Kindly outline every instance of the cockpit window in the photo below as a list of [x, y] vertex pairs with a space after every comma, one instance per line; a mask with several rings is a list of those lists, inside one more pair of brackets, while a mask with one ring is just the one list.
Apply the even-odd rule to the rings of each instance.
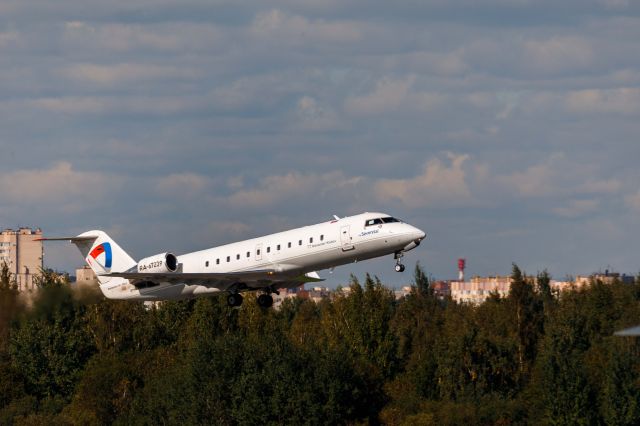
[[370, 219], [365, 222], [365, 226], [380, 225], [383, 223], [382, 219], [378, 218], [374, 219]]
[[392, 217], [387, 217], [385, 218], [381, 218], [382, 222], [387, 223], [396, 223], [401, 221], [397, 219]]

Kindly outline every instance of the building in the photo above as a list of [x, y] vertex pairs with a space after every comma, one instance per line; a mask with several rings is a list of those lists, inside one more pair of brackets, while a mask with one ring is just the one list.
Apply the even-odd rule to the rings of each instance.
[[507, 297], [510, 291], [511, 277], [507, 276], [497, 276], [493, 277], [474, 277], [469, 281], [450, 281], [450, 292], [452, 299], [458, 302], [462, 302], [474, 304], [479, 304], [485, 301], [491, 293], [496, 293], [501, 297]]
[[620, 282], [624, 284], [633, 284], [635, 281], [635, 277], [610, 271], [606, 269], [604, 273], [600, 272], [592, 274], [588, 276], [577, 276], [575, 280], [575, 284], [578, 289], [582, 287], [590, 284], [591, 282], [600, 281], [604, 284], [612, 284], [615, 282]]
[[39, 229], [33, 230], [30, 228], [19, 228], [18, 230], [6, 229], [0, 233], [0, 265], [5, 262], [9, 268], [9, 272], [15, 277], [19, 291], [26, 291], [35, 289], [34, 278], [40, 274], [43, 266], [43, 245], [41, 240], [43, 232]]
[[400, 288], [402, 289], [396, 290], [394, 289], [393, 291], [395, 299], [398, 300], [403, 298], [411, 294], [413, 287], [411, 286], [404, 286]]
[[451, 283], [447, 281], [434, 281], [431, 285], [434, 294], [437, 298], [442, 300], [447, 298], [451, 296]]
[[99, 285], [98, 284], [97, 276], [94, 272], [89, 266], [85, 265], [84, 267], [75, 270], [76, 276], [76, 284], [79, 286], [87, 286], [91, 287]]
[[[298, 291], [297, 295], [302, 298], [311, 300], [319, 304], [322, 300], [330, 298], [332, 294], [332, 290], [326, 287], [316, 286], [308, 290], [303, 289]], [[345, 291], [344, 287], [342, 290]]]

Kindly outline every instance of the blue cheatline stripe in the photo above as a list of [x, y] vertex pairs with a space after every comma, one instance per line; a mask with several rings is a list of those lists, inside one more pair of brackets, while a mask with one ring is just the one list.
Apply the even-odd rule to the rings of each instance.
[[112, 251], [111, 246], [109, 242], [104, 242], [103, 245], [105, 252], [106, 259], [105, 260], [105, 267], [107, 268], [111, 268], [112, 264]]

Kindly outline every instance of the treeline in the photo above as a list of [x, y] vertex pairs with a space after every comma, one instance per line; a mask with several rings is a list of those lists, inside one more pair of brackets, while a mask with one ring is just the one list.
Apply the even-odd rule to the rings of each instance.
[[287, 300], [279, 310], [262, 309], [247, 299], [240, 309], [227, 307], [224, 298], [205, 298], [182, 302], [168, 302], [149, 310], [141, 303], [104, 300], [98, 293], [77, 294], [52, 273], [45, 273], [31, 308], [22, 305], [6, 268], [0, 276], [0, 425], [202, 424], [362, 424], [421, 425], [599, 424], [640, 425], [640, 347], [636, 338], [612, 337], [614, 331], [640, 322], [640, 282], [633, 285], [592, 283], [588, 288], [556, 295], [550, 290], [548, 273], [526, 278], [514, 264], [509, 298], [493, 296], [478, 308], [435, 298], [424, 271], [416, 266], [413, 293], [397, 302], [378, 279], [367, 276], [361, 285], [354, 276], [350, 283], [351, 291], [318, 304], [300, 299]]

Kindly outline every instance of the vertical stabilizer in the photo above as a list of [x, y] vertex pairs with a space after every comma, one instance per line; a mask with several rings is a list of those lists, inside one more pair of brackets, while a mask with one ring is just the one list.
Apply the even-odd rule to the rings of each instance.
[[104, 284], [116, 284], [120, 281], [128, 281], [121, 278], [107, 277], [101, 276], [113, 272], [123, 272], [128, 270], [137, 264], [122, 248], [103, 231], [93, 230], [68, 239], [77, 246], [88, 264], [96, 274], [101, 285]]

